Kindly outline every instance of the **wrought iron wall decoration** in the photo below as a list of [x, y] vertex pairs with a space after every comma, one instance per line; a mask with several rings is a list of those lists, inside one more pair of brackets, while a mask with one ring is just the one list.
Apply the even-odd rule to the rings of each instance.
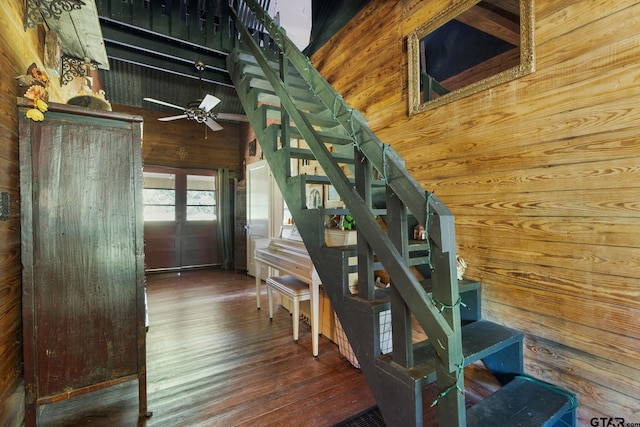
[[96, 65], [91, 63], [89, 59], [80, 59], [67, 56], [62, 56], [62, 66], [61, 85], [69, 84], [76, 77], [87, 77], [90, 71], [97, 69]]
[[81, 9], [81, 7], [87, 5], [81, 0], [25, 0], [25, 21], [24, 26], [25, 30], [34, 28], [46, 20], [51, 18], [58, 19], [62, 13]]

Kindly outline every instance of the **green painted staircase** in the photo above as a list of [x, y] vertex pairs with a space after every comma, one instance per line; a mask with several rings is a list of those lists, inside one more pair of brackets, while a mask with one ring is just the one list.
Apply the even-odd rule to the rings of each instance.
[[[285, 32], [252, 0], [245, 0], [280, 51], [276, 53], [262, 48], [250, 30], [244, 27], [233, 7], [230, 14], [239, 36], [238, 46], [228, 57], [227, 66], [246, 113], [315, 267], [387, 424], [393, 426], [423, 425], [423, 388], [434, 381], [440, 394], [436, 400], [439, 423], [444, 426], [549, 425], [575, 425], [575, 398], [571, 393], [523, 376], [522, 332], [481, 319], [481, 289], [479, 283], [457, 279], [454, 216], [435, 195], [424, 190], [408, 173], [400, 156], [376, 137], [361, 114], [349, 106], [286, 36]], [[481, 359], [505, 386], [467, 411], [464, 394], [464, 367]], [[325, 223], [327, 215], [352, 215], [357, 227], [357, 245], [328, 248], [325, 243]], [[332, 185], [342, 199], [345, 209], [308, 208], [306, 198], [311, 185]], [[391, 311], [393, 352], [382, 354], [380, 338], [380, 315]], [[315, 162], [321, 171], [314, 175], [298, 175], [292, 161]], [[391, 277], [389, 288], [375, 287], [375, 272], [382, 269]], [[417, 321], [428, 337], [426, 341], [413, 343], [412, 320]], [[410, 232], [417, 223], [427, 230], [428, 240], [414, 240]], [[349, 273], [358, 275], [357, 294], [349, 292]], [[292, 143], [303, 139], [305, 144]]]

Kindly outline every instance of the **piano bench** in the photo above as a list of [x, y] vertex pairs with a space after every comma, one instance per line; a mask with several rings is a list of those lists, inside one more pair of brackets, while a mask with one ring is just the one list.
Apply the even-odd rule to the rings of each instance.
[[293, 338], [296, 343], [298, 342], [300, 314], [299, 307], [299, 303], [302, 301], [310, 300], [310, 290], [308, 284], [297, 279], [291, 276], [286, 275], [284, 276], [268, 277], [266, 281], [269, 307], [269, 316], [272, 321], [273, 317], [273, 306], [272, 291], [275, 291], [292, 299], [293, 303]]

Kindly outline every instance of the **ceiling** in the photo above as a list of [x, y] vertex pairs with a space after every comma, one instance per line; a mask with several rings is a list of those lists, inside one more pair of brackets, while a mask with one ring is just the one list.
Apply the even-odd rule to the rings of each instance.
[[[221, 113], [240, 114], [244, 113], [226, 68], [226, 59], [233, 45], [228, 28], [228, 4], [239, 3], [238, 14], [243, 23], [259, 37], [264, 37], [264, 30], [243, 1], [231, 0], [95, 0], [95, 3], [81, 0], [62, 0], [67, 2], [81, 4], [77, 9], [61, 13], [59, 19], [45, 19], [48, 25], [58, 33], [58, 40], [64, 55], [76, 58], [88, 58], [99, 67], [100, 78], [107, 98], [111, 103], [147, 109], [176, 112], [171, 108], [143, 101], [144, 96], [183, 106], [209, 93], [222, 100], [215, 110]], [[309, 57], [335, 34], [371, 0], [253, 0], [278, 20], [289, 36]], [[507, 11], [507, 5], [519, 3], [513, 0], [491, 0], [498, 7]], [[55, 4], [61, 0], [39, 0], [40, 9]], [[207, 66], [200, 74], [195, 67], [196, 61], [201, 61]]]
[[[229, 19], [223, 11], [224, 0], [190, 1], [196, 5], [185, 10], [185, 2], [176, 0], [148, 1], [97, 0], [99, 19], [109, 63], [109, 71], [101, 70], [100, 77], [110, 103], [170, 112], [176, 111], [169, 108], [143, 101], [144, 96], [184, 106], [191, 101], [197, 100], [205, 94], [212, 94], [223, 101], [215, 108], [219, 112], [237, 114], [244, 113], [226, 68], [226, 59], [231, 46], [229, 42], [225, 43], [222, 22]], [[246, 8], [240, 12], [246, 25], [260, 28]], [[201, 75], [195, 68], [195, 61], [202, 61], [206, 66]], [[257, 0], [262, 7], [269, 8], [271, 0]]]
[[[183, 106], [209, 93], [223, 100], [216, 109], [222, 113], [240, 114], [244, 113], [226, 68], [226, 58], [233, 43], [224, 35], [229, 33], [223, 24], [229, 21], [226, 5], [234, 0], [98, 0], [94, 2], [64, 0], [82, 5], [76, 9], [62, 12], [59, 17], [45, 19], [47, 25], [57, 33], [63, 55], [79, 59], [88, 58], [99, 67], [100, 81], [110, 103], [155, 110], [176, 112], [170, 108], [143, 101], [144, 96]], [[310, 55], [347, 22], [368, 0], [345, 2], [338, 0], [254, 0], [277, 19], [297, 46]], [[264, 31], [242, 0], [237, 13], [245, 24], [259, 35]], [[40, 10], [54, 4], [57, 0], [39, 0]], [[203, 61], [206, 67], [201, 74], [195, 68], [196, 61]]]

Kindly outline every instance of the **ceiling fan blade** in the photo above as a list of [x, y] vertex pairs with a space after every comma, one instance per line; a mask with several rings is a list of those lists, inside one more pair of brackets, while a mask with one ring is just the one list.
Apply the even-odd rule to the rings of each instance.
[[204, 98], [200, 104], [198, 108], [203, 110], [206, 112], [208, 112], [221, 102], [221, 100], [214, 96], [209, 94], [207, 94]]
[[181, 114], [183, 115], [170, 116], [166, 117], [158, 118], [159, 121], [169, 121], [176, 120], [180, 119], [187, 118], [187, 115], [185, 114]]
[[212, 131], [218, 131], [223, 129], [223, 127], [212, 119], [210, 118], [208, 118], [205, 123]]
[[216, 113], [216, 118], [221, 120], [238, 121], [248, 122], [249, 120], [247, 116], [245, 115], [240, 114], [222, 113], [218, 113], [217, 115]]
[[179, 109], [184, 111], [185, 109], [186, 108], [182, 107], [166, 102], [151, 98], [143, 98], [143, 100], [161, 105], [162, 105], [173, 108]]

